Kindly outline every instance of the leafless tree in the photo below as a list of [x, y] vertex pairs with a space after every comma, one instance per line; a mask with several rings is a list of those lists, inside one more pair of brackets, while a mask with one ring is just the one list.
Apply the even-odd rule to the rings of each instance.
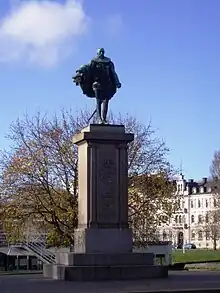
[[[77, 149], [72, 143], [72, 136], [83, 128], [87, 123], [91, 113], [83, 111], [75, 115], [71, 111], [62, 111], [59, 115], [55, 115], [51, 118], [38, 112], [32, 119], [27, 115], [13, 123], [7, 136], [11, 143], [11, 150], [2, 150], [0, 158], [0, 190], [4, 200], [0, 215], [7, 233], [14, 240], [21, 237], [27, 229], [27, 225], [49, 231], [48, 240], [52, 245], [67, 245], [73, 243], [73, 232], [77, 225], [78, 160]], [[150, 122], [147, 126], [142, 124], [134, 117], [128, 115], [124, 117], [120, 114], [111, 116], [111, 122], [118, 124], [124, 124], [127, 132], [135, 133], [135, 139], [129, 146], [128, 152], [129, 162], [129, 199], [130, 219], [133, 227], [142, 238], [153, 234], [157, 225], [171, 215], [175, 207], [173, 193], [173, 186], [170, 182], [174, 171], [167, 159], [168, 149], [163, 141], [159, 139]]]

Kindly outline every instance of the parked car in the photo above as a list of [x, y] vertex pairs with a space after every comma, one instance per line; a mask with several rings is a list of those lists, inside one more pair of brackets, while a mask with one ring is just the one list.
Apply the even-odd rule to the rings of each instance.
[[186, 249], [196, 249], [196, 245], [192, 243], [186, 243], [188, 244], [184, 244], [183, 248]]
[[178, 244], [176, 248], [178, 249], [182, 249], [183, 248], [183, 244]]

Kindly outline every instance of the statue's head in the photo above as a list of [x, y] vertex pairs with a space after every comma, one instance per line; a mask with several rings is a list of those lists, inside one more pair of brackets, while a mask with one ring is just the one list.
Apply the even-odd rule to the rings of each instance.
[[105, 53], [105, 52], [104, 48], [99, 48], [97, 51], [97, 56], [103, 58]]

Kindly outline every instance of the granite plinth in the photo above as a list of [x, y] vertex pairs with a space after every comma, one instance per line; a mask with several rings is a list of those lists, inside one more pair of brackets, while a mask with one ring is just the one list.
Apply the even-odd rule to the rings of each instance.
[[133, 280], [137, 279], [160, 278], [164, 278], [168, 277], [168, 267], [164, 266], [133, 265], [121, 266], [123, 265], [117, 266], [74, 266], [52, 265], [44, 265], [43, 273], [45, 277], [50, 278], [57, 280], [76, 281], [99, 281], [122, 280]]
[[87, 228], [85, 229], [76, 229], [74, 232], [74, 239], [75, 237], [74, 246], [74, 252], [79, 253], [126, 253], [132, 251], [132, 230], [128, 228], [126, 229], [122, 229], [114, 228], [116, 229], [108, 228], [110, 229], [94, 228]]

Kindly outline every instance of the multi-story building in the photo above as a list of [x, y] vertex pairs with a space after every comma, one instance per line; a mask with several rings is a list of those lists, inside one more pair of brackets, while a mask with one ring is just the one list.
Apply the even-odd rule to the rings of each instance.
[[[203, 178], [202, 180], [197, 182], [192, 179], [187, 181], [182, 174], [176, 179], [178, 197], [179, 197], [179, 208], [167, 224], [161, 225], [158, 229], [160, 236], [163, 240], [167, 240], [172, 241], [173, 244], [181, 246], [186, 243], [193, 243], [199, 248], [208, 248], [213, 246], [213, 242], [212, 238], [206, 228], [206, 221], [204, 220], [207, 216], [207, 212], [212, 211], [215, 207], [216, 204], [214, 194], [213, 196], [211, 185], [207, 178]], [[217, 246], [220, 246], [220, 240], [217, 241]]]

